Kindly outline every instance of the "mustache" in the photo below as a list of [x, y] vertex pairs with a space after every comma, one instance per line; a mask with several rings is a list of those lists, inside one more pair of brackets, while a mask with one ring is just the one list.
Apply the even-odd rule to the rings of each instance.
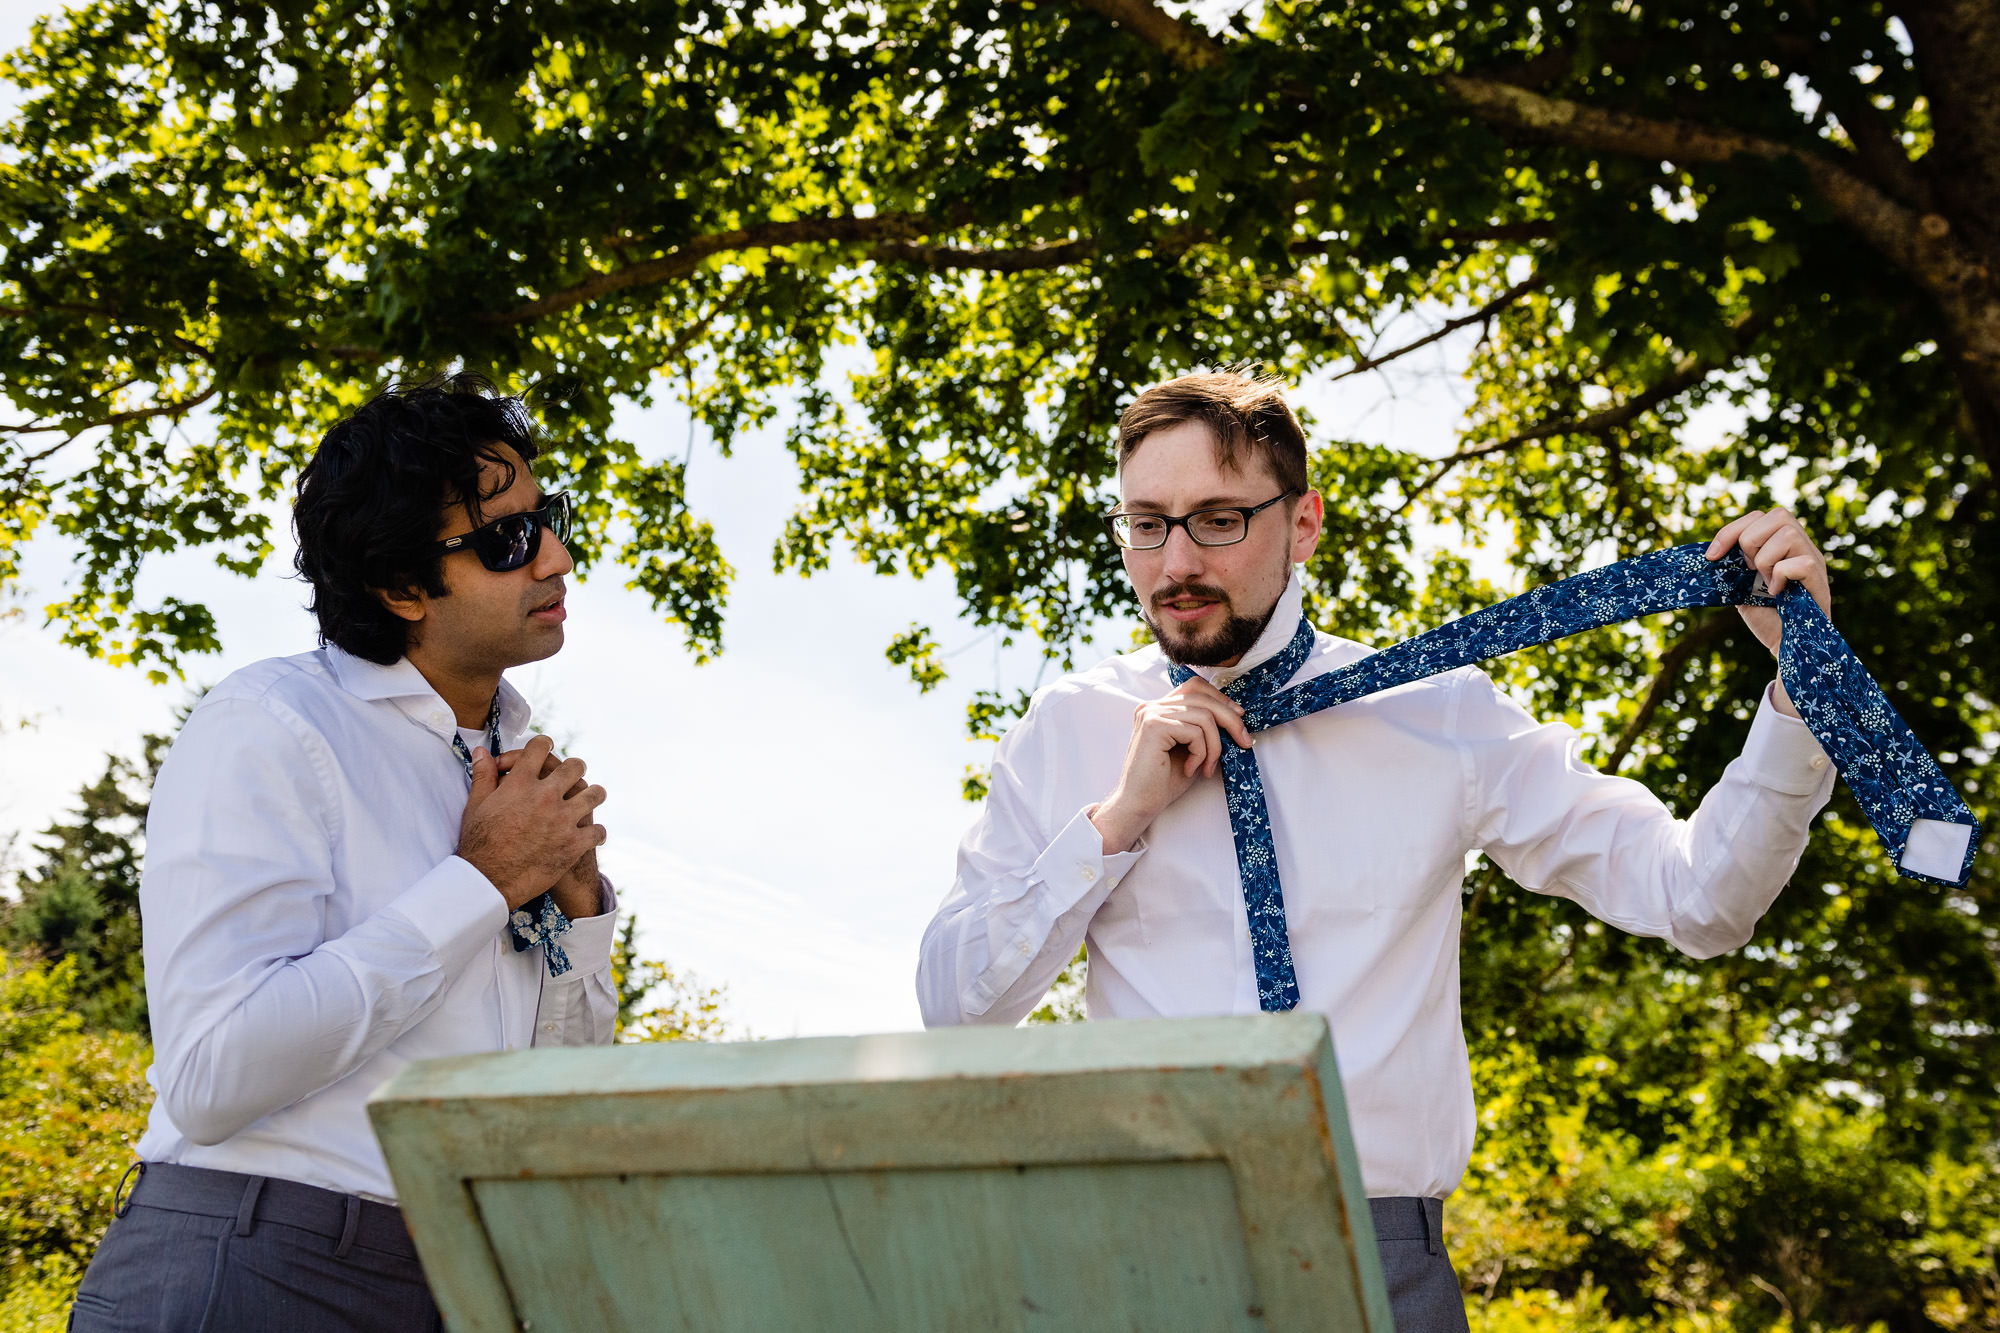
[[1197, 597], [1229, 605], [1230, 599], [1226, 592], [1218, 587], [1194, 582], [1182, 582], [1156, 591], [1150, 598], [1152, 605], [1159, 607], [1170, 601], [1185, 597]]
[[566, 586], [560, 577], [536, 588], [531, 594], [526, 604], [530, 611], [539, 610], [566, 596]]

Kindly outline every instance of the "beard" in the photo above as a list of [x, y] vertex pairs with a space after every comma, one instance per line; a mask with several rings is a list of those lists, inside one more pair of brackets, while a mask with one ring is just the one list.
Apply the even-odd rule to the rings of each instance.
[[1163, 618], [1156, 618], [1149, 609], [1142, 608], [1142, 616], [1168, 659], [1184, 666], [1218, 667], [1234, 661], [1250, 650], [1264, 631], [1276, 609], [1277, 601], [1258, 616], [1239, 615], [1227, 595], [1217, 587], [1195, 583], [1181, 583], [1156, 591], [1151, 601], [1156, 605], [1185, 596], [1195, 596], [1213, 600], [1223, 607], [1226, 614], [1222, 623], [1205, 632], [1185, 630]]

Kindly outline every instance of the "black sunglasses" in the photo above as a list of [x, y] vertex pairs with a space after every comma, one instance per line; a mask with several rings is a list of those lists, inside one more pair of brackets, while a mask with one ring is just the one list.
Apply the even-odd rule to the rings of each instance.
[[476, 554], [485, 568], [493, 572], [508, 572], [530, 564], [538, 554], [542, 531], [547, 530], [560, 542], [566, 542], [570, 536], [573, 505], [566, 493], [546, 496], [538, 509], [508, 514], [492, 520], [466, 533], [442, 540], [433, 547], [433, 553], [440, 556], [468, 548]]

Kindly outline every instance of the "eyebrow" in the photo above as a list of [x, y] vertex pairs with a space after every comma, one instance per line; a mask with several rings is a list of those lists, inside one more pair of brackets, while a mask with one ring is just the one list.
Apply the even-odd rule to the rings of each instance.
[[494, 521], [501, 518], [532, 512], [545, 506], [550, 497], [548, 493], [538, 488], [534, 503], [524, 509], [499, 512], [487, 510], [482, 506], [481, 512], [483, 516], [481, 524]]
[[[1252, 508], [1256, 502], [1227, 495], [1209, 497], [1198, 502], [1187, 512], [1192, 513], [1219, 508]], [[1147, 500], [1135, 500], [1121, 503], [1116, 512], [1127, 513], [1167, 514], [1165, 507], [1155, 502]]]

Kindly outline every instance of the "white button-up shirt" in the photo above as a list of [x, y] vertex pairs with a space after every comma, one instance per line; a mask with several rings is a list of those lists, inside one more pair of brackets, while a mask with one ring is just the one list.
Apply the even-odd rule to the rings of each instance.
[[[1640, 783], [1599, 773], [1581, 761], [1573, 729], [1537, 721], [1469, 667], [1376, 694], [1258, 734], [1255, 751], [1269, 808], [1302, 1007], [1328, 1016], [1368, 1195], [1447, 1197], [1468, 1164], [1476, 1115], [1458, 1002], [1461, 889], [1469, 851], [1481, 849], [1525, 888], [1570, 898], [1604, 922], [1707, 958], [1742, 945], [1792, 872], [1835, 776], [1808, 728], [1764, 703], [1743, 750], [1689, 820], [1678, 820]], [[923, 938], [917, 984], [926, 1025], [1019, 1022], [1084, 940], [1090, 956], [1085, 1004], [1092, 1019], [1257, 1013], [1256, 975], [1221, 777], [1203, 778], [1157, 817], [1134, 850], [1109, 856], [1087, 813], [1117, 785], [1137, 705], [1170, 692], [1167, 659], [1151, 646], [1047, 686], [997, 748], [984, 810], [961, 844], [957, 879]], [[1259, 641], [1235, 669], [1202, 671], [1219, 685], [1275, 655], [1297, 630], [1300, 596], [1295, 580]], [[1298, 681], [1365, 657], [1364, 646], [1321, 633]]]
[[[514, 951], [503, 897], [482, 873], [455, 855], [469, 782], [451, 741], [457, 729], [451, 709], [407, 659], [385, 668], [332, 648], [258, 663], [228, 676], [194, 708], [160, 772], [151, 800], [141, 895], [147, 991], [156, 1051], [149, 1077], [157, 1094], [138, 1153], [146, 1160], [273, 1176], [393, 1202], [395, 1192], [364, 1110], [367, 1096], [410, 1061], [539, 1045], [608, 1043], [617, 1007], [609, 969], [616, 905], [607, 883], [603, 915], [577, 921], [563, 939], [572, 970], [549, 978], [542, 948]], [[508, 749], [525, 741], [530, 709], [513, 687], [502, 683], [500, 730]]]

